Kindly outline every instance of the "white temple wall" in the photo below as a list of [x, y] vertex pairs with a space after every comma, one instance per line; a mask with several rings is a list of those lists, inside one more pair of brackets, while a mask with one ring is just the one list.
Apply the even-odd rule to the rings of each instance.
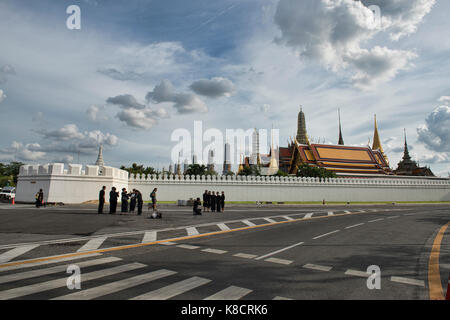
[[154, 176], [146, 178], [136, 177], [128, 177], [128, 172], [113, 167], [104, 167], [103, 175], [98, 175], [99, 166], [87, 166], [83, 169], [81, 165], [69, 164], [66, 170], [63, 164], [55, 164], [45, 165], [30, 165], [22, 166], [19, 174], [16, 197], [16, 201], [25, 202], [33, 202], [35, 195], [41, 187], [44, 192], [44, 199], [47, 202], [80, 203], [98, 199], [98, 194], [103, 184], [107, 187], [106, 199], [112, 186], [116, 187], [119, 191], [124, 187], [130, 190], [134, 188], [141, 191], [145, 200], [149, 200], [151, 191], [158, 187], [157, 200], [164, 201], [186, 200], [190, 198], [202, 197], [204, 190], [225, 192], [227, 201], [268, 201], [277, 202], [306, 201], [318, 201], [359, 202], [382, 201], [450, 201], [450, 179], [414, 178], [341, 178], [320, 180], [315, 178], [279, 177], [236, 177], [174, 176], [157, 178]]

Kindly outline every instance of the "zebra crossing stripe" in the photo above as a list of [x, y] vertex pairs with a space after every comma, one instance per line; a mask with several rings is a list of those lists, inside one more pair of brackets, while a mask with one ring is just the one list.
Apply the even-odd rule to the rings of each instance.
[[153, 231], [147, 231], [149, 232], [145, 232], [143, 238], [142, 243], [152, 242], [157, 240], [157, 232]]
[[79, 249], [78, 248], [77, 252], [82, 252], [94, 250], [98, 249], [103, 243], [107, 238], [108, 237], [98, 237], [100, 238], [95, 238], [90, 240], [84, 245]]
[[216, 225], [218, 226], [220, 230], [225, 231], [227, 231], [231, 229], [224, 223], [220, 223]]
[[[67, 277], [61, 278], [31, 285], [11, 289], [0, 292], [0, 300], [6, 300], [24, 296], [32, 294], [39, 293], [54, 289], [66, 287], [67, 283]], [[112, 275], [119, 274], [124, 272], [141, 268], [146, 267], [146, 265], [139, 263], [133, 263], [101, 270], [88, 273], [82, 274], [82, 282], [93, 280]]]
[[150, 282], [159, 279], [170, 276], [177, 273], [177, 272], [169, 270], [163, 269], [152, 272], [121, 280], [103, 285], [85, 290], [80, 291], [53, 299], [54, 300], [89, 300], [106, 295], [137, 286], [141, 284]]
[[17, 257], [26, 253], [34, 249], [40, 245], [36, 244], [34, 245], [26, 245], [14, 248], [0, 255], [0, 264], [5, 263], [12, 260]]
[[[21, 280], [53, 274], [61, 272], [65, 272], [68, 266], [64, 264], [65, 265], [60, 265], [48, 268], [42, 269], [33, 270], [24, 272], [11, 274], [3, 276], [0, 276], [0, 284]], [[111, 257], [107, 257], [98, 259], [85, 261], [77, 263], [80, 268], [104, 264], [123, 260], [121, 258]]]
[[198, 246], [191, 245], [185, 244], [179, 244], [181, 245], [177, 245], [177, 247], [191, 250], [201, 248]]
[[194, 227], [188, 227], [187, 229], [186, 227], [187, 235], [190, 236], [197, 235], [199, 234], [198, 230]]
[[312, 217], [314, 213], [308, 213], [304, 216], [305, 220], [307, 218], [311, 218]]
[[40, 261], [26, 264], [14, 265], [0, 268], [0, 272], [3, 272], [12, 270], [23, 269], [32, 267], [58, 263], [63, 262], [75, 260], [83, 259], [87, 257], [96, 257], [102, 255], [99, 253], [94, 253], [90, 254], [79, 256], [80, 255], [61, 258], [51, 259], [51, 258], [56, 257], [60, 257], [58, 256], [53, 256], [41, 258], [41, 259], [45, 259], [49, 258], [52, 260], [50, 260]]
[[276, 223], [276, 221], [270, 218], [265, 218], [263, 219], [270, 223]]
[[250, 220], [242, 220], [243, 223], [249, 226], [255, 226], [255, 224], [254, 223], [249, 221]]
[[180, 281], [175, 283], [150, 292], [144, 294], [133, 298], [130, 300], [166, 300], [173, 297], [181, 294], [211, 282], [211, 280], [195, 276], [182, 281]]
[[204, 299], [205, 300], [238, 300], [245, 296], [246, 295], [252, 292], [253, 290], [248, 289], [235, 286], [231, 286], [214, 294]]
[[290, 220], [294, 220], [294, 219], [288, 216], [282, 216], [282, 218], [283, 218], [290, 221]]
[[334, 215], [334, 212], [333, 211], [329, 211], [328, 214], [328, 216], [330, 216]]
[[208, 248], [207, 249], [203, 249], [200, 251], [211, 253], [218, 254], [222, 254], [227, 253], [227, 251], [218, 249]]

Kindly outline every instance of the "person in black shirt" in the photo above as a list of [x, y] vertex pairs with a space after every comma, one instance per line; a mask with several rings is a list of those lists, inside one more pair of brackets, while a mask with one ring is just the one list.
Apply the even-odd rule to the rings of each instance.
[[143, 200], [141, 192], [139, 190], [135, 190], [136, 195], [136, 199], [137, 203], [138, 213], [136, 214], [140, 215], [142, 214]]
[[99, 214], [103, 214], [103, 210], [105, 201], [105, 194], [106, 186], [103, 186], [100, 192], [99, 193], [99, 201], [98, 212]]
[[112, 187], [111, 191], [110, 192], [110, 200], [109, 198], [110, 206], [110, 214], [112, 214], [116, 213], [117, 201], [118, 196], [119, 198], [119, 193], [117, 192], [115, 187]]
[[216, 209], [219, 214], [221, 211], [221, 197], [219, 193], [220, 192], [216, 192]]
[[136, 199], [137, 201], [136, 197], [137, 193], [136, 195], [136, 191], [134, 188], [132, 192], [129, 196], [130, 196], [130, 212], [131, 212], [135, 213], [134, 212], [136, 205]]
[[207, 206], [208, 192], [206, 189], [203, 195], [203, 211], [206, 212], [207, 208]]
[[122, 189], [121, 200], [121, 212], [128, 212], [128, 202], [129, 196], [125, 188]]
[[193, 208], [193, 214], [195, 215], [199, 215], [203, 214], [201, 213], [201, 209], [198, 207], [202, 205], [201, 204], [200, 198], [198, 198], [194, 201]]
[[221, 197], [221, 204], [222, 212], [224, 212], [225, 199], [225, 195], [223, 190], [220, 199]]
[[212, 192], [211, 195], [210, 202], [211, 200], [210, 204], [211, 202], [211, 212], [215, 212], [216, 208], [216, 200], [217, 200], [214, 192]]

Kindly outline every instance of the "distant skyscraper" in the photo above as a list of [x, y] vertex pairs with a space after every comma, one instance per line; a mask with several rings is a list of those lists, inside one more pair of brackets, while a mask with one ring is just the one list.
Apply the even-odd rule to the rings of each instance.
[[213, 150], [209, 150], [208, 155], [208, 160], [207, 169], [210, 171], [214, 171], [214, 154]]
[[301, 107], [300, 106], [300, 111], [298, 115], [298, 119], [297, 134], [296, 139], [299, 144], [309, 144], [309, 141], [307, 135], [306, 127], [305, 116], [303, 112]]
[[192, 164], [198, 164], [197, 159], [197, 155], [195, 154], [193, 154], [192, 160]]
[[255, 128], [253, 133], [252, 136], [252, 150], [250, 158], [250, 164], [257, 165], [261, 164], [260, 153], [259, 133], [257, 129]]
[[[173, 167], [172, 162], [169, 166], [169, 172], [171, 175], [174, 171], [173, 172]], [[176, 164], [175, 165], [176, 167]]]
[[225, 143], [224, 150], [224, 156], [223, 173], [224, 175], [230, 172], [231, 172], [231, 158], [230, 160], [231, 155], [230, 154], [231, 152], [229, 143]]

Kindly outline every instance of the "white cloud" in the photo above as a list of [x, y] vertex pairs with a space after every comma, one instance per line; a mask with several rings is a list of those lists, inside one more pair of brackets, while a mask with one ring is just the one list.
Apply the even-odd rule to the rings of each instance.
[[388, 31], [393, 39], [415, 32], [418, 25], [434, 4], [435, 0], [375, 0], [365, 5], [378, 5], [381, 10], [381, 23], [375, 13], [361, 2], [353, 0], [280, 0], [275, 15], [275, 22], [281, 31], [281, 36], [276, 38], [276, 42], [293, 48], [299, 56], [316, 61], [336, 72], [342, 70], [350, 70], [354, 84], [360, 87], [368, 87], [391, 80], [397, 73], [410, 67], [410, 61], [416, 57], [415, 53], [410, 51], [390, 49], [386, 47], [376, 46], [369, 48], [362, 47], [378, 33]]
[[129, 108], [138, 109], [144, 109], [145, 105], [138, 103], [134, 96], [133, 96], [129, 94], [123, 94], [125, 95], [120, 95], [113, 97], [108, 98], [106, 102], [110, 104], [112, 104], [120, 106], [120, 107], [125, 109]]
[[38, 143], [24, 144], [20, 142], [13, 141], [10, 147], [0, 150], [2, 153], [11, 155], [20, 160], [25, 161], [34, 161], [39, 160], [45, 158], [46, 153], [41, 151], [37, 151], [35, 150], [41, 147]]
[[418, 138], [419, 141], [425, 144], [428, 149], [439, 152], [450, 152], [450, 106], [439, 106], [432, 111], [429, 115], [425, 121], [425, 125], [423, 125], [417, 128]]
[[4, 90], [0, 89], [0, 104], [6, 97], [6, 96], [3, 91]]
[[7, 81], [9, 76], [12, 75], [16, 75], [16, 72], [13, 66], [9, 65], [4, 65], [0, 67], [0, 84], [8, 82]]
[[232, 95], [235, 90], [234, 84], [228, 79], [220, 77], [216, 77], [211, 79], [201, 79], [194, 82], [189, 86], [195, 93], [212, 98], [216, 98], [224, 96], [228, 97]]
[[146, 98], [147, 101], [156, 103], [167, 102], [172, 102], [174, 103], [173, 107], [181, 114], [192, 113], [197, 112], [204, 113], [209, 111], [206, 105], [199, 97], [194, 94], [190, 93], [177, 93], [172, 83], [168, 80], [164, 80], [154, 87], [153, 91], [147, 93]]
[[105, 115], [104, 116], [105, 111], [105, 107], [104, 106], [100, 107], [93, 105], [91, 105], [86, 111], [86, 113], [89, 119], [93, 121], [106, 120], [109, 118]]
[[151, 108], [147, 108], [143, 110], [135, 109], [126, 109], [119, 112], [116, 116], [119, 120], [125, 122], [128, 126], [140, 129], [150, 129], [158, 123], [158, 119], [168, 118], [169, 116], [165, 109], [161, 108], [155, 110], [149, 109]]
[[443, 103], [447, 105], [449, 105], [450, 103], [450, 96], [441, 96], [438, 100], [438, 101]]
[[54, 130], [49, 131], [45, 129], [41, 129], [37, 130], [36, 131], [44, 136], [44, 138], [48, 138], [53, 139], [60, 141], [65, 141], [75, 139], [83, 139], [84, 135], [80, 132], [79, 131], [77, 125], [73, 124], [67, 124], [62, 127], [62, 128]]

